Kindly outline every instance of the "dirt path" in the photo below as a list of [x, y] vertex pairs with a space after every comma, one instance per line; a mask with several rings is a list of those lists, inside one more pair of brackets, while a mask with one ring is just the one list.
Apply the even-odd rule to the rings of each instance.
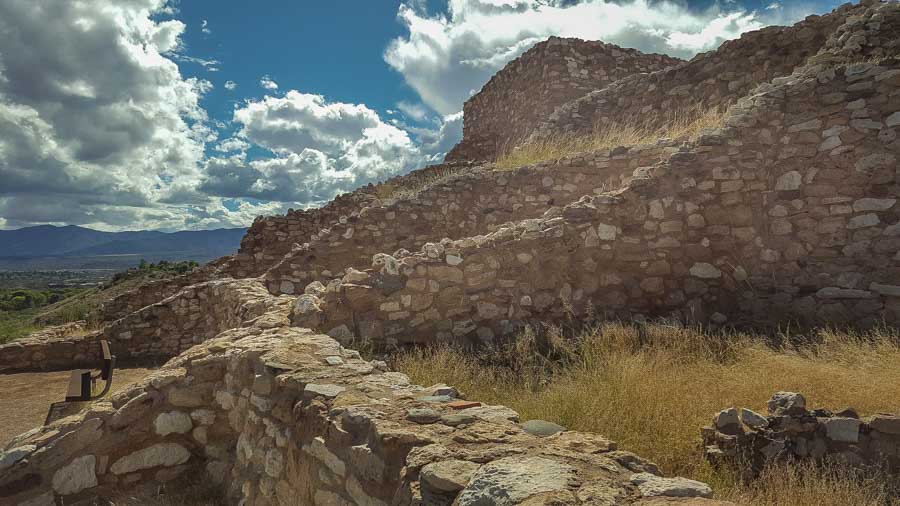
[[[38, 373], [0, 374], [0, 447], [4, 446], [10, 439], [43, 423], [51, 403], [64, 400], [69, 377], [69, 371]], [[143, 368], [132, 368], [130, 369], [116, 369], [111, 392], [116, 392], [145, 376], [151, 370]]]

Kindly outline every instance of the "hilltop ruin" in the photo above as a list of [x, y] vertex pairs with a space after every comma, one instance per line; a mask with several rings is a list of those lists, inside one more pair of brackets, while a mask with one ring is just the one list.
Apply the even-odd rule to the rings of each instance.
[[[119, 359], [171, 358], [167, 365], [140, 383], [75, 415], [23, 434], [7, 445], [0, 459], [0, 504], [50, 505], [162, 483], [184, 474], [206, 475], [223, 485], [232, 504], [484, 504], [505, 493], [509, 504], [714, 504], [707, 486], [690, 480], [660, 477], [655, 466], [596, 435], [565, 431], [545, 437], [525, 432], [512, 410], [462, 399], [446, 384], [424, 388], [343, 346], [361, 338], [383, 348], [412, 343], [450, 342], [476, 345], [501, 341], [531, 322], [551, 322], [590, 315], [640, 321], [657, 317], [707, 325], [841, 324], [863, 327], [900, 322], [900, 4], [868, 0], [786, 27], [760, 29], [686, 62], [595, 42], [553, 38], [534, 47], [501, 71], [465, 105], [465, 137], [442, 164], [341, 196], [321, 208], [256, 219], [236, 253], [180, 278], [152, 283], [105, 305], [103, 331], [76, 338], [45, 335], [0, 346], [0, 371], [87, 366], [99, 359], [99, 339], [107, 338]], [[490, 163], [502, 150], [555, 134], [586, 134], [636, 116], [652, 122], [668, 109], [727, 106], [722, 124], [693, 139], [661, 139], [654, 144], [588, 152], [507, 171], [496, 171]]]

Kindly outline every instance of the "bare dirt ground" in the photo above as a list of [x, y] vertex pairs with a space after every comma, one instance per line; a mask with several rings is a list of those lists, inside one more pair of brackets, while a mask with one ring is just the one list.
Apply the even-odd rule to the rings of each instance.
[[[64, 400], [70, 374], [67, 370], [57, 372], [36, 373], [0, 374], [0, 448], [17, 435], [43, 424], [51, 403]], [[127, 368], [125, 369], [116, 369], [113, 378], [113, 384], [110, 393], [114, 393], [145, 376], [152, 369], [140, 368]]]

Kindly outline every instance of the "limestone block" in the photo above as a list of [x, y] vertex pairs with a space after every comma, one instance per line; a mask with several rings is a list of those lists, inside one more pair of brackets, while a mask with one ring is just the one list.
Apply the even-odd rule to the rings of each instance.
[[712, 491], [709, 486], [701, 482], [680, 477], [672, 478], [665, 478], [649, 473], [637, 473], [630, 478], [631, 482], [637, 486], [642, 495], [646, 497], [702, 497], [707, 498], [712, 496]]
[[567, 491], [569, 483], [575, 479], [575, 469], [568, 465], [542, 457], [510, 457], [496, 460], [482, 466], [474, 473], [456, 500], [458, 506], [472, 506], [484, 504], [519, 504], [529, 498], [544, 493]]
[[420, 473], [421, 480], [427, 486], [434, 490], [442, 492], [455, 492], [464, 489], [481, 465], [476, 463], [455, 459], [444, 461], [431, 463], [423, 467]]
[[161, 413], [156, 417], [153, 423], [155, 433], [161, 436], [165, 436], [171, 434], [183, 434], [188, 432], [193, 428], [193, 424], [191, 418], [187, 413], [179, 411], [170, 411], [172, 412]]
[[160, 443], [134, 452], [117, 460], [111, 467], [110, 470], [113, 474], [120, 475], [129, 473], [144, 469], [149, 469], [155, 467], [170, 467], [183, 464], [189, 460], [190, 456], [190, 452], [178, 443]]
[[854, 418], [836, 417], [820, 419], [820, 421], [825, 427], [827, 437], [833, 441], [840, 442], [855, 443], [859, 443], [859, 429], [861, 424], [860, 420]]

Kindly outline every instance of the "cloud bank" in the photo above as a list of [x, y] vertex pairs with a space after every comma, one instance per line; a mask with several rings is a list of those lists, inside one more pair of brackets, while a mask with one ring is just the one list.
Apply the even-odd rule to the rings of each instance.
[[[383, 58], [419, 95], [419, 100], [398, 100], [387, 121], [365, 104], [337, 102], [276, 83], [268, 74], [259, 79], [259, 88], [225, 80], [221, 85], [231, 96], [253, 87], [261, 95], [237, 101], [232, 118], [210, 119], [200, 102], [214, 87], [208, 79], [182, 75], [176, 62], [191, 63], [202, 75], [219, 70], [223, 62], [189, 54], [181, 38], [187, 29], [168, 0], [45, 0], [0, 0], [0, 229], [43, 223], [84, 225], [101, 229], [193, 229], [248, 225], [256, 215], [319, 204], [345, 191], [438, 161], [462, 137], [462, 103], [502, 66], [550, 34], [600, 40], [685, 57], [716, 47], [724, 40], [775, 22], [787, 23], [812, 12], [806, 5], [773, 3], [759, 13], [715, 7], [699, 13], [672, 2], [580, 0], [451, 0], [445, 13], [428, 13], [419, 0], [401, 4], [397, 17], [410, 33], [387, 43]], [[223, 36], [202, 21], [192, 28], [206, 37]]]

